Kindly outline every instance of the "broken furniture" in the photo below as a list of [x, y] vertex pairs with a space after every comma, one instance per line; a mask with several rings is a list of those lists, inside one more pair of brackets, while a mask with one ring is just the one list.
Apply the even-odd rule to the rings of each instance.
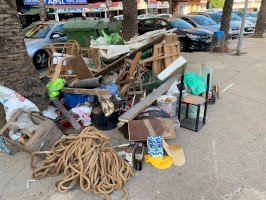
[[[173, 127], [173, 123], [171, 119], [167, 118], [165, 119], [161, 118], [159, 119], [148, 119], [153, 129], [156, 136], [161, 136], [167, 139], [175, 138], [175, 133]], [[148, 136], [149, 136], [148, 128], [146, 126], [144, 122], [144, 120], [133, 120], [129, 122], [128, 126], [129, 140], [132, 141], [146, 141]]]
[[[35, 151], [41, 151], [50, 150], [55, 142], [59, 139], [61, 138], [62, 134], [61, 130], [58, 129], [56, 125], [53, 121], [49, 119], [36, 114], [30, 113], [20, 110], [14, 114], [8, 122], [4, 125], [0, 131], [0, 135], [2, 135], [5, 141], [22, 149], [30, 153], [34, 152]], [[18, 142], [14, 141], [9, 138], [8, 133], [9, 132], [11, 123], [15, 123], [17, 119], [22, 113], [26, 113], [30, 115], [30, 117], [34, 123], [37, 123], [38, 127], [38, 129], [34, 132], [29, 132], [25, 130], [21, 130], [23, 133], [21, 140], [18, 140], [21, 142]]]
[[[205, 97], [201, 96], [190, 95], [190, 94], [183, 97], [182, 91], [181, 93], [180, 91], [179, 102], [178, 119], [179, 119], [181, 127], [186, 128], [193, 131], [197, 132], [205, 125], [206, 121], [207, 108], [208, 102], [209, 90], [209, 86], [210, 74], [208, 74], [207, 77], [207, 85], [205, 95]], [[197, 112], [196, 119], [190, 118], [189, 115], [189, 106], [192, 105], [193, 105], [197, 107]], [[186, 106], [186, 111], [185, 118], [181, 120], [181, 116], [182, 104], [185, 104]], [[201, 106], [204, 106], [204, 112], [203, 119], [200, 119], [200, 116]], [[184, 86], [184, 73], [181, 77], [181, 88], [185, 87]]]
[[153, 53], [152, 57], [147, 58], [141, 61], [140, 64], [144, 65], [147, 63], [152, 62], [152, 71], [157, 75], [165, 69], [173, 62], [177, 59], [180, 53], [179, 42], [176, 34], [166, 34], [164, 40], [160, 43], [155, 44], [153, 47]]

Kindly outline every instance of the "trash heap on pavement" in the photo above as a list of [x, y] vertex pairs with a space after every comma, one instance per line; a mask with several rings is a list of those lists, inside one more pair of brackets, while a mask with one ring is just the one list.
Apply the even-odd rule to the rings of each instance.
[[[195, 130], [186, 126], [194, 123], [196, 132], [206, 123], [207, 103], [215, 103], [216, 91], [210, 90], [209, 83], [212, 78], [212, 69], [202, 66], [201, 75], [186, 71], [187, 61], [180, 55], [177, 35], [165, 30], [160, 30], [147, 33], [136, 37], [125, 43], [116, 35], [101, 37], [91, 41], [91, 48], [81, 48], [76, 41], [72, 40], [66, 43], [60, 54], [51, 46], [50, 61], [47, 77], [43, 78], [51, 101], [49, 108], [41, 113], [35, 105], [14, 91], [0, 85], [0, 101], [5, 107], [7, 124], [3, 127], [0, 133], [6, 141], [0, 140], [1, 150], [11, 154], [5, 141], [27, 151], [32, 154], [31, 164], [33, 171], [33, 177], [39, 179], [64, 173], [64, 177], [56, 183], [57, 190], [62, 192], [71, 190], [78, 183], [83, 191], [92, 191], [97, 194], [106, 196], [116, 189], [122, 189], [133, 173], [132, 169], [142, 170], [144, 160], [158, 169], [167, 169], [172, 165], [181, 166], [186, 162], [183, 148], [176, 144], [169, 145], [166, 140], [175, 138], [175, 132], [180, 126]], [[115, 128], [129, 140], [128, 144], [121, 144], [113, 147], [109, 138], [98, 130], [110, 130]], [[44, 159], [42, 167], [35, 167], [34, 156], [40, 156]], [[127, 199], [127, 191], [124, 195]]]

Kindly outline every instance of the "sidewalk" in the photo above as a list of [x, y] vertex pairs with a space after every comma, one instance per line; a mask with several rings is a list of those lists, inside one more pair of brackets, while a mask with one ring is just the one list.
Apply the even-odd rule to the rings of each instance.
[[[164, 171], [157, 170], [149, 165], [144, 165], [144, 169], [136, 173], [126, 186], [129, 191], [129, 199], [138, 200], [201, 200], [236, 199], [243, 200], [250, 199], [261, 200], [266, 199], [266, 177], [266, 71], [266, 39], [260, 39], [246, 38], [243, 43], [243, 50], [244, 54], [240, 56], [202, 52], [184, 53], [183, 56], [189, 61], [188, 69], [197, 72], [202, 63], [214, 67], [214, 84], [219, 84], [222, 90], [230, 85], [232, 86], [222, 93], [222, 98], [217, 101], [215, 105], [209, 105], [207, 123], [199, 133], [183, 129], [178, 130], [176, 139], [171, 142], [181, 145], [185, 149], [186, 161], [185, 165], [179, 168], [173, 166], [169, 169]], [[20, 199], [39, 200], [76, 200], [83, 199], [96, 200], [103, 199], [94, 195], [77, 190], [64, 194], [54, 193], [54, 184], [58, 177], [32, 182], [29, 188], [26, 187], [28, 181], [31, 177], [31, 171], [29, 165], [30, 156], [23, 152], [18, 152], [12, 157], [0, 154], [1, 177], [0, 188], [0, 200], [16, 200]], [[117, 191], [110, 199], [121, 199], [123, 192]], [[236, 47], [236, 41], [232, 41], [230, 46]]]

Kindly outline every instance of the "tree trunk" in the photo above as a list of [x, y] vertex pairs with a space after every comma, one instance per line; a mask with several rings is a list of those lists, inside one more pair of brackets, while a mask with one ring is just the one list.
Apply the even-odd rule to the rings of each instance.
[[220, 30], [221, 30], [225, 32], [225, 45], [227, 46], [228, 37], [228, 33], [230, 28], [230, 20], [233, 6], [233, 2], [235, 1], [231, 0], [225, 0], [223, 10], [221, 25]]
[[127, 41], [131, 39], [133, 37], [138, 33], [138, 29], [137, 14], [137, 0], [124, 0], [123, 3], [123, 9], [124, 13], [123, 20], [123, 28], [122, 30], [123, 34], [123, 38]]
[[39, 4], [40, 14], [39, 13], [40, 17], [40, 19], [43, 23], [44, 22], [46, 17], [45, 8], [45, 4], [44, 0], [39, 0]]
[[[38, 78], [38, 74], [33, 65], [27, 53], [25, 45], [21, 27], [17, 14], [16, 0], [2, 0], [0, 6], [0, 47], [0, 64], [1, 68], [0, 73], [0, 84], [12, 89], [21, 94], [30, 100], [37, 105], [39, 109], [43, 109], [47, 107], [49, 101], [46, 98], [46, 90], [43, 84]], [[0, 109], [2, 116], [0, 113], [0, 127], [5, 122], [5, 118], [3, 115], [3, 111], [4, 110]]]
[[256, 38], [262, 38], [265, 30], [266, 30], [266, 0], [262, 0], [261, 3], [260, 10], [258, 15], [257, 24], [256, 22], [255, 32], [253, 37]]

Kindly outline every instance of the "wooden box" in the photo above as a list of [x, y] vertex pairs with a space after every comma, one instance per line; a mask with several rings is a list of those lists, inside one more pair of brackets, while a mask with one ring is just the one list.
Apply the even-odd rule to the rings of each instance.
[[13, 123], [23, 111], [18, 111], [17, 113], [13, 115], [11, 119], [7, 122], [0, 131], [0, 133], [7, 142], [16, 146], [30, 153], [34, 152], [35, 151], [41, 151], [50, 150], [55, 142], [61, 138], [62, 134], [62, 132], [53, 121], [47, 118], [40, 116], [36, 116], [34, 117], [40, 119], [37, 121], [41, 124], [38, 125], [38, 129], [36, 131], [28, 141], [23, 145], [17, 142], [10, 139], [8, 135], [9, 129], [9, 125], [12, 121]]

